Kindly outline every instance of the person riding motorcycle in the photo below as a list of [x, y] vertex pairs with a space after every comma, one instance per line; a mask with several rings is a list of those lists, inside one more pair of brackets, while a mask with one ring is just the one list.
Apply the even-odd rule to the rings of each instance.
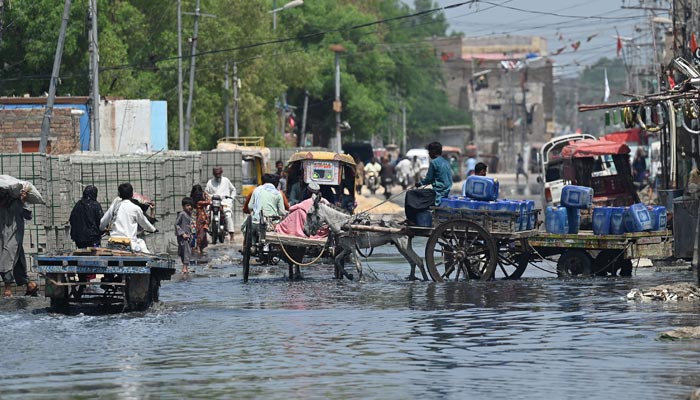
[[397, 177], [397, 180], [404, 190], [410, 185], [410, 181], [413, 176], [413, 169], [412, 162], [408, 158], [404, 157], [397, 164], [395, 168], [395, 172]]
[[375, 158], [364, 167], [365, 177], [365, 183], [370, 190], [373, 195], [379, 186], [379, 174], [382, 168], [381, 163], [380, 165], [376, 158]]
[[223, 176], [223, 169], [220, 167], [213, 167], [212, 172], [214, 177], [207, 182], [205, 190], [211, 197], [218, 195], [221, 199], [224, 211], [226, 230], [229, 234], [231, 242], [234, 238], [234, 225], [232, 216], [233, 204], [233, 200], [237, 194], [236, 189], [229, 179]]
[[141, 207], [135, 204], [132, 200], [134, 195], [131, 183], [124, 183], [119, 185], [118, 190], [119, 198], [115, 199], [100, 221], [100, 230], [104, 231], [109, 230], [110, 240], [122, 240], [130, 243], [131, 250], [146, 253], [150, 253], [144, 240], [137, 237], [140, 228], [148, 232], [156, 232], [157, 230], [146, 217]]

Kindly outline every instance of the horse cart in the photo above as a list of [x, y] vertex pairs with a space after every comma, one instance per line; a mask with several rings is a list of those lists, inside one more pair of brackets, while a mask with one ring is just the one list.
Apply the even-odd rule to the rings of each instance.
[[175, 271], [173, 258], [113, 249], [88, 248], [65, 253], [37, 256], [34, 260], [34, 269], [46, 279], [46, 296], [50, 298], [51, 308], [56, 311], [66, 311], [71, 304], [121, 305], [124, 310], [135, 311], [145, 310], [158, 300], [161, 280], [169, 280]]

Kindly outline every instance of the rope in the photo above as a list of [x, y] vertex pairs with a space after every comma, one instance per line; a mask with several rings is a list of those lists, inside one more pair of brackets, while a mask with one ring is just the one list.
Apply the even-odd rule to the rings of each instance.
[[321, 252], [318, 256], [308, 263], [302, 263], [295, 260], [290, 256], [279, 237], [278, 236], [277, 240], [283, 252], [287, 258], [295, 264], [301, 267], [304, 267], [312, 265], [322, 257], [326, 250], [327, 246], [323, 247]]
[[400, 192], [396, 194], [385, 200], [384, 200], [368, 209], [357, 214], [359, 215], [364, 214], [368, 214], [372, 209], [376, 208], [381, 205], [413, 189], [411, 188], [412, 189], [407, 189]]

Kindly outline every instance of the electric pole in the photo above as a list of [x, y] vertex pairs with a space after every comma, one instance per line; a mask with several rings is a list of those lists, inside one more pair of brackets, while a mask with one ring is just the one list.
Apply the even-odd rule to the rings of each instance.
[[191, 117], [195, 75], [196, 52], [196, 48], [198, 37], [198, 28], [200, 12], [200, 0], [197, 0], [194, 15], [194, 27], [193, 36], [191, 40], [190, 71], [188, 94], [188, 101], [186, 111], [186, 117], [184, 135], [185, 142], [183, 150], [188, 151], [189, 149], [190, 133], [191, 129]]
[[90, 115], [92, 122], [91, 126], [93, 134], [93, 139], [91, 146], [93, 151], [100, 151], [100, 132], [99, 109], [100, 105], [99, 82], [99, 62], [98, 39], [97, 0], [90, 0], [89, 8], [88, 12], [91, 23], [90, 38], [89, 42], [90, 46], [90, 64], [91, 94], [91, 99], [92, 111]]
[[64, 10], [59, 35], [54, 61], [50, 83], [49, 94], [47, 100], [45, 113], [42, 121], [39, 153], [46, 153], [50, 128], [50, 123], [52, 116], [53, 108], [55, 99], [56, 85], [59, 73], [67, 26], [70, 12], [71, 0], [65, 0]]
[[406, 134], [407, 136], [406, 123], [406, 106], [404, 102], [402, 102], [402, 145], [401, 150], [404, 155], [406, 152], [407, 141]]
[[225, 137], [227, 140], [229, 137], [230, 114], [229, 105], [229, 65], [227, 60], [225, 67], [225, 80], [224, 84], [225, 94]]
[[234, 90], [234, 137], [237, 138], [239, 137], [238, 126], [239, 101], [238, 92], [240, 82], [238, 78], [237, 71], [237, 65], [234, 61], [233, 65], [234, 83], [233, 82]]
[[308, 103], [309, 95], [308, 91], [305, 90], [304, 95], [305, 95], [304, 102], [304, 107], [302, 119], [301, 134], [302, 138], [301, 147], [306, 147], [307, 140], [306, 133], [306, 123], [308, 107]]
[[182, 59], [182, 19], [181, 0], [178, 0], [177, 7], [177, 19], [178, 53], [178, 121], [179, 143], [179, 150], [182, 151], [185, 149], [184, 124], [183, 115], [183, 82]]

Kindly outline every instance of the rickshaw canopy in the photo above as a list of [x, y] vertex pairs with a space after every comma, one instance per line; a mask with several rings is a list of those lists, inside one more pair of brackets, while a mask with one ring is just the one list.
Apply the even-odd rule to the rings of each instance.
[[289, 160], [287, 164], [291, 164], [298, 161], [312, 160], [317, 161], [337, 161], [354, 166], [356, 166], [354, 159], [349, 155], [326, 151], [310, 151], [308, 152], [298, 152], [292, 155]]
[[577, 141], [564, 147], [561, 152], [561, 156], [564, 158], [582, 158], [609, 155], [621, 155], [630, 153], [630, 148], [624, 143], [615, 142], [604, 140], [587, 139], [583, 140]]

